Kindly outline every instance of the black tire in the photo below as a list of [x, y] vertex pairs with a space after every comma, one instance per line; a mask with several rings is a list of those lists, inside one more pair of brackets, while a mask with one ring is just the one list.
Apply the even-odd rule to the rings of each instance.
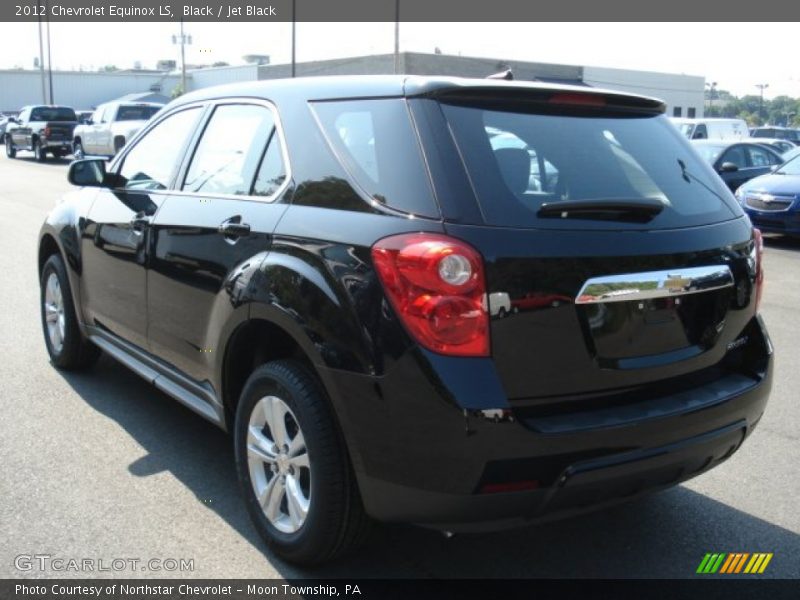
[[125, 145], [125, 139], [121, 137], [117, 137], [114, 141], [114, 147], [115, 155], [119, 153]]
[[33, 142], [33, 150], [35, 158], [38, 162], [45, 162], [47, 158], [47, 154], [46, 149], [42, 146], [40, 141], [38, 139]]
[[12, 159], [16, 157], [16, 149], [11, 141], [10, 136], [6, 136], [5, 148], [7, 157]]
[[84, 159], [85, 155], [82, 144], [80, 140], [75, 140], [73, 143], [73, 157], [77, 160]]
[[[272, 551], [282, 558], [295, 564], [312, 565], [333, 559], [353, 549], [366, 538], [370, 522], [365, 513], [345, 445], [327, 398], [316, 380], [302, 364], [294, 361], [280, 360], [261, 365], [251, 374], [244, 388], [237, 408], [234, 432], [236, 467], [248, 512], [258, 532]], [[248, 461], [247, 438], [251, 415], [261, 399], [267, 396], [277, 396], [288, 406], [304, 437], [310, 472], [310, 494], [308, 511], [302, 526], [292, 534], [278, 530], [267, 517], [258, 500], [252, 483]]]
[[[82, 336], [76, 314], [70, 290], [69, 281], [64, 263], [60, 255], [54, 253], [46, 262], [43, 268], [40, 283], [40, 309], [42, 325], [47, 350], [53, 365], [61, 369], [70, 370], [78, 370], [87, 368], [94, 364], [101, 354], [100, 349]], [[46, 286], [52, 273], [57, 277], [63, 302], [64, 333], [61, 348], [55, 348], [49, 336], [45, 306]]]

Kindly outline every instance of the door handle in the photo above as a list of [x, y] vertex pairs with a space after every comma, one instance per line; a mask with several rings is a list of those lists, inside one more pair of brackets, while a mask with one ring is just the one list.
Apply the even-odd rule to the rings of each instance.
[[249, 224], [241, 222], [241, 216], [237, 215], [223, 222], [219, 227], [218, 231], [227, 237], [242, 237], [250, 234], [251, 229]]
[[145, 227], [151, 224], [153, 217], [139, 213], [133, 217], [133, 218], [130, 222], [131, 227], [135, 233], [142, 233]]

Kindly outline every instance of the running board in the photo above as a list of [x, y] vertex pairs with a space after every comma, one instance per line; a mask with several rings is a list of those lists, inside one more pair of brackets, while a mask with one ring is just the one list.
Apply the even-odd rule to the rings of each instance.
[[89, 340], [111, 356], [160, 390], [169, 395], [187, 407], [226, 431], [223, 408], [213, 393], [182, 375], [152, 360], [141, 351], [122, 340], [117, 339], [104, 331], [93, 327], [86, 327]]

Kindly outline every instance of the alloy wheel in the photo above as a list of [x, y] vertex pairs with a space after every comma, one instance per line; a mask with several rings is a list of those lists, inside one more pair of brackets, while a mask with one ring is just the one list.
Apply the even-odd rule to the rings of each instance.
[[56, 273], [50, 273], [47, 280], [45, 290], [44, 307], [45, 319], [48, 337], [53, 350], [56, 354], [61, 352], [63, 346], [65, 333], [65, 318], [63, 296], [60, 284]]
[[295, 533], [303, 526], [309, 510], [311, 495], [311, 476], [309, 458], [303, 434], [298, 422], [288, 405], [277, 396], [265, 396], [256, 403], [250, 416], [247, 435], [247, 454], [251, 484], [259, 504], [269, 522], [278, 530], [284, 533]]

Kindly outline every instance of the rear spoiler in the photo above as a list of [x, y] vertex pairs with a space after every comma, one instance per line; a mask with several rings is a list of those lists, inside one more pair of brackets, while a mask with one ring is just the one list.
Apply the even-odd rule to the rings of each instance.
[[570, 86], [536, 87], [511, 83], [504, 85], [497, 81], [497, 84], [444, 87], [426, 92], [423, 96], [458, 104], [479, 104], [483, 106], [514, 107], [523, 109], [527, 106], [538, 110], [562, 108], [590, 112], [618, 112], [634, 114], [663, 114], [666, 110], [666, 104], [658, 99], [590, 88], [585, 89]]

